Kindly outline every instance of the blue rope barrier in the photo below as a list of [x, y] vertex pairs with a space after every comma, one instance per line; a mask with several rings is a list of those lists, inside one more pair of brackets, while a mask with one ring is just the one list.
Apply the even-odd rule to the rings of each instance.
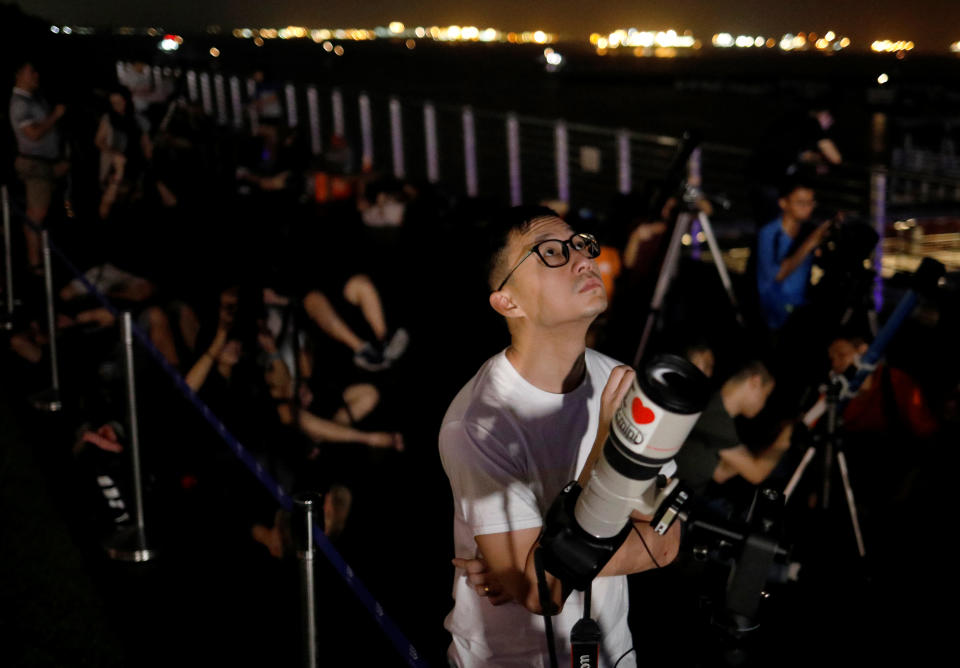
[[[226, 444], [285, 510], [290, 511], [294, 505], [291, 496], [270, 474], [256, 458], [231, 433], [224, 424], [187, 384], [183, 377], [151, 342], [147, 333], [134, 323], [132, 329], [134, 336], [168, 375], [187, 400], [195, 407], [220, 436]], [[319, 527], [315, 524], [313, 535], [315, 544], [372, 616], [397, 651], [412, 668], [427, 668], [428, 664], [360, 579]], [[115, 317], [120, 318], [121, 312], [86, 277], [60, 248], [50, 240], [49, 247], [93, 296]], [[25, 219], [27, 224], [39, 231], [40, 227]]]

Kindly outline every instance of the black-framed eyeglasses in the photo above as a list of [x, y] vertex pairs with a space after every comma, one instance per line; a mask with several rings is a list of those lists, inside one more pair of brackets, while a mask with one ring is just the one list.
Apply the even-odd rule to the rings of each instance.
[[547, 267], [556, 268], [566, 265], [570, 258], [570, 248], [574, 249], [591, 259], [599, 256], [600, 252], [599, 243], [593, 235], [584, 233], [576, 233], [566, 240], [550, 239], [544, 240], [534, 245], [517, 263], [510, 271], [495, 291], [500, 291], [512, 275], [529, 256], [535, 253]]

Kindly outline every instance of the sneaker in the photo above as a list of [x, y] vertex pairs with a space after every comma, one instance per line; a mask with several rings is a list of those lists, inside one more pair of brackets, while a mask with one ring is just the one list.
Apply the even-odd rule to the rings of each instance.
[[406, 351], [409, 341], [409, 336], [405, 329], [400, 328], [395, 331], [393, 335], [384, 346], [383, 351], [383, 356], [390, 362], [398, 360]]
[[355, 365], [363, 369], [370, 371], [379, 371], [387, 368], [390, 364], [381, 351], [369, 343], [365, 343], [362, 348], [355, 353], [354, 358]]

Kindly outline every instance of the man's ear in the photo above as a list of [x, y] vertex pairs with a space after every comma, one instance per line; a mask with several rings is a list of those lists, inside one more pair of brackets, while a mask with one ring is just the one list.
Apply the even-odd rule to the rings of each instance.
[[778, 204], [781, 209], [785, 211], [788, 205], [787, 199], [781, 196], [778, 200]]
[[490, 293], [489, 302], [492, 308], [499, 314], [507, 318], [514, 318], [522, 316], [523, 312], [519, 305], [513, 300], [508, 292], [501, 290]]

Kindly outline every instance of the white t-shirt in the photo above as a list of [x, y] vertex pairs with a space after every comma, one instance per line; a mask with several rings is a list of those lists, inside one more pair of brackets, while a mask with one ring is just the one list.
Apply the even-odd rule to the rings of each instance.
[[[617, 361], [588, 349], [585, 356], [587, 372], [581, 386], [562, 395], [544, 391], [525, 381], [502, 352], [488, 360], [453, 400], [444, 418], [439, 438], [441, 461], [451, 484], [454, 500], [454, 535], [456, 556], [469, 559], [478, 556], [474, 536], [542, 526], [543, 516], [564, 485], [577, 477], [590, 452], [597, 432], [602, 391]], [[542, 618], [515, 602], [494, 607], [468, 584], [463, 570], [456, 570], [454, 585], [455, 606], [443, 624], [454, 638], [448, 653], [452, 662], [465, 668], [496, 666], [550, 666]], [[596, 578], [593, 584], [592, 614], [604, 633], [600, 665], [609, 667], [633, 645], [627, 623], [628, 599], [626, 576]], [[561, 614], [553, 618], [559, 665], [570, 665], [569, 635], [574, 623], [582, 617], [582, 593], [575, 591], [567, 599]], [[617, 668], [636, 665], [633, 652], [622, 660]]]

